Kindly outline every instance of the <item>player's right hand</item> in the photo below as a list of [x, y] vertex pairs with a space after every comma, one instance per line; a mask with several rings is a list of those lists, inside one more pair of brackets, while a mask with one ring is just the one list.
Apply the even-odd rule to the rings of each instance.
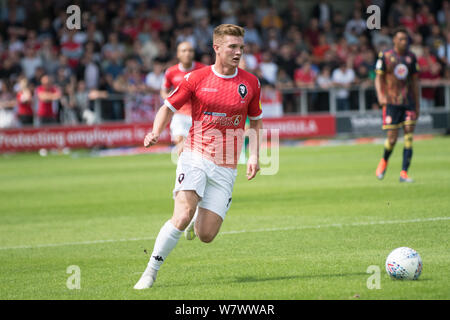
[[144, 147], [148, 148], [149, 147], [156, 144], [160, 136], [152, 132], [151, 132], [147, 134], [144, 140]]

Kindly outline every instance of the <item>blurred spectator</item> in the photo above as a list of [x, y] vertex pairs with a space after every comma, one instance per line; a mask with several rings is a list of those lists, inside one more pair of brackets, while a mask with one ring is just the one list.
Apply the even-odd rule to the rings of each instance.
[[148, 88], [150, 93], [159, 94], [160, 90], [161, 90], [163, 81], [164, 79], [164, 64], [160, 61], [156, 60], [153, 65], [153, 69], [152, 71], [148, 73], [145, 79], [145, 83]]
[[33, 118], [32, 99], [33, 97], [32, 92], [29, 86], [28, 81], [25, 77], [19, 80], [19, 90], [16, 95], [17, 105], [17, 114], [19, 122], [22, 126], [26, 126], [33, 125]]
[[336, 92], [336, 96], [337, 110], [340, 111], [345, 111], [350, 110], [350, 101], [349, 97], [350, 93], [349, 90], [350, 86], [354, 83], [355, 79], [355, 73], [348, 63], [342, 62], [340, 67], [334, 70], [332, 74], [332, 80], [334, 85], [339, 88]]
[[41, 58], [37, 56], [35, 50], [31, 48], [29, 48], [25, 50], [25, 56], [21, 61], [21, 66], [27, 78], [30, 79], [32, 78], [35, 72], [35, 71], [38, 67], [42, 67], [42, 62]]
[[333, 17], [333, 10], [332, 6], [328, 3], [328, 0], [319, 0], [317, 4], [315, 4], [312, 10], [312, 16], [317, 19], [318, 19], [319, 23], [319, 24], [322, 28], [327, 21], [331, 21]]
[[283, 22], [279, 15], [278, 15], [277, 11], [275, 7], [270, 7], [266, 15], [262, 18], [261, 23], [261, 27], [264, 29], [271, 29], [273, 28], [279, 31], [283, 26]]
[[66, 33], [67, 37], [63, 37], [63, 39], [61, 39], [62, 44], [61, 45], [61, 54], [68, 58], [68, 63], [71, 68], [76, 68], [83, 54], [83, 48], [81, 44], [75, 41], [74, 37], [76, 33], [74, 32], [76, 31], [72, 30]]
[[40, 125], [51, 124], [55, 124], [57, 120], [56, 115], [54, 102], [58, 102], [62, 95], [61, 91], [58, 86], [53, 85], [53, 79], [48, 75], [44, 75], [41, 79], [41, 85], [36, 89], [36, 93], [38, 100], [38, 108], [37, 113]]
[[433, 53], [437, 53], [440, 47], [444, 45], [445, 41], [445, 40], [441, 33], [440, 27], [436, 24], [434, 24], [433, 26], [432, 24], [430, 31], [429, 36], [425, 38], [425, 45], [430, 48]]
[[449, 29], [446, 33], [445, 43], [441, 46], [439, 47], [437, 52], [438, 56], [443, 64], [447, 64], [447, 66], [450, 66], [450, 31]]
[[275, 85], [278, 70], [278, 66], [273, 62], [272, 55], [270, 52], [266, 51], [262, 53], [262, 61], [259, 65], [263, 78], [269, 82], [270, 84]]
[[353, 33], [357, 35], [357, 36], [363, 33], [366, 29], [366, 22], [362, 17], [362, 12], [356, 9], [354, 10], [353, 11], [352, 18], [348, 21], [345, 27], [345, 33]]
[[244, 39], [246, 44], [255, 43], [259, 46], [261, 47], [262, 45], [262, 41], [261, 36], [257, 28], [256, 27], [254, 14], [248, 14], [246, 17], [246, 26], [244, 27], [245, 31], [245, 34]]
[[320, 36], [319, 22], [317, 18], [311, 18], [308, 26], [304, 33], [304, 35], [306, 42], [309, 47], [309, 48], [313, 48], [319, 44], [319, 34]]
[[60, 99], [60, 103], [62, 108], [61, 115], [61, 123], [68, 125], [75, 125], [79, 123], [79, 111], [77, 107], [77, 103], [75, 98], [75, 94], [74, 85], [70, 83], [67, 83], [64, 88]]
[[417, 26], [417, 22], [414, 16], [414, 11], [413, 6], [409, 4], [402, 8], [402, 12], [401, 16], [399, 20], [400, 24], [404, 26], [407, 30], [408, 31], [410, 36], [416, 32]]
[[410, 51], [412, 52], [418, 57], [423, 55], [423, 38], [421, 34], [419, 33], [412, 35], [412, 42], [409, 47]]
[[275, 61], [278, 66], [280, 70], [284, 70], [288, 77], [292, 80], [294, 77], [294, 73], [297, 66], [294, 59], [294, 48], [292, 44], [290, 43], [286, 43], [281, 46], [281, 47], [276, 57]]
[[312, 70], [310, 61], [306, 61], [302, 66], [302, 67], [296, 70], [294, 76], [294, 80], [297, 87], [302, 88], [314, 88], [315, 82], [317, 77], [316, 73]]
[[296, 103], [295, 98], [295, 94], [285, 91], [295, 89], [295, 84], [292, 79], [286, 71], [285, 69], [280, 68], [278, 72], [276, 85], [276, 89], [281, 90], [282, 94], [283, 112], [286, 113], [293, 113], [295, 110], [295, 105]]
[[418, 58], [419, 70], [419, 78], [423, 86], [422, 90], [421, 99], [421, 107], [425, 110], [429, 108], [434, 107], [434, 102], [435, 98], [436, 88], [432, 87], [427, 87], [427, 85], [431, 85], [436, 83], [436, 80], [440, 79], [440, 75], [441, 67], [436, 57], [430, 53], [430, 47], [424, 47], [424, 51], [422, 56]]
[[[330, 90], [333, 86], [333, 82], [331, 78], [331, 69], [332, 68], [327, 65], [325, 65], [320, 71], [320, 72], [316, 79], [316, 82], [319, 88], [323, 90]], [[329, 100], [329, 92], [324, 91], [320, 91], [317, 95], [317, 111], [324, 111], [328, 110]]]
[[7, 128], [15, 126], [15, 114], [14, 110], [16, 103], [16, 101], [10, 90], [8, 82], [0, 80], [0, 128]]

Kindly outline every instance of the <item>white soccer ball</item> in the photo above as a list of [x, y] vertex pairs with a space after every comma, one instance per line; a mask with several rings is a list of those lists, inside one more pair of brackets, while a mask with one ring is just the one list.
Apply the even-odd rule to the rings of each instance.
[[420, 255], [414, 250], [410, 248], [406, 247], [399, 247], [391, 252], [388, 256], [386, 260], [385, 266], [386, 270], [390, 277], [394, 279], [409, 280], [416, 280], [420, 276], [422, 269], [423, 264]]

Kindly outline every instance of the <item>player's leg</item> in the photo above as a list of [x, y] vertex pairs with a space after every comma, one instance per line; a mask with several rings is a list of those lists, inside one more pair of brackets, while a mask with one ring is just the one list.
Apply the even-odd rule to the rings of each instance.
[[227, 168], [216, 166], [211, 170], [204, 194], [198, 205], [198, 215], [195, 224], [195, 232], [201, 241], [207, 243], [212, 242], [218, 233], [232, 202], [232, 191], [237, 173], [236, 169]]
[[383, 156], [378, 165], [376, 171], [376, 175], [379, 180], [383, 179], [387, 169], [388, 161], [392, 153], [398, 138], [398, 129], [388, 129], [387, 132], [387, 136], [385, 141], [384, 146]]
[[376, 171], [376, 177], [380, 180], [384, 178], [386, 171], [389, 159], [392, 153], [396, 143], [398, 136], [398, 130], [400, 126], [402, 112], [400, 108], [396, 106], [394, 106], [387, 104], [389, 105], [383, 106], [382, 113], [382, 118], [383, 124], [382, 129], [387, 131], [387, 137], [384, 144], [384, 149], [383, 156], [379, 162]]
[[195, 191], [191, 190], [187, 191], [179, 191], [175, 198], [174, 212], [172, 218], [163, 225], [156, 239], [154, 246], [148, 265], [141, 278], [135, 286], [134, 289], [143, 289], [150, 288], [155, 280], [158, 270], [169, 254], [176, 246], [184, 230], [191, 220], [197, 207], [198, 202], [200, 198]]
[[413, 182], [413, 179], [410, 178], [407, 173], [410, 166], [413, 153], [413, 135], [415, 127], [414, 125], [405, 125], [404, 130], [404, 146], [403, 155], [402, 170], [400, 174], [400, 182]]
[[218, 214], [210, 210], [203, 208], [199, 208], [198, 212], [198, 216], [195, 223], [195, 231], [200, 240], [205, 243], [209, 243], [213, 241], [219, 231], [223, 221], [223, 218]]

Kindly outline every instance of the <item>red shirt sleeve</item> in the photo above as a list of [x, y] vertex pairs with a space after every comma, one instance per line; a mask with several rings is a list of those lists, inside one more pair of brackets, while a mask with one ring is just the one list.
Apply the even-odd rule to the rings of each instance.
[[164, 104], [170, 108], [174, 113], [178, 110], [190, 100], [194, 91], [195, 85], [191, 82], [195, 81], [190, 78], [191, 73], [187, 73], [184, 77], [177, 88], [175, 88], [165, 101]]
[[258, 79], [255, 85], [255, 93], [252, 99], [249, 104], [248, 109], [248, 116], [250, 120], [257, 120], [262, 119], [262, 110], [260, 98], [261, 88], [259, 80]]

